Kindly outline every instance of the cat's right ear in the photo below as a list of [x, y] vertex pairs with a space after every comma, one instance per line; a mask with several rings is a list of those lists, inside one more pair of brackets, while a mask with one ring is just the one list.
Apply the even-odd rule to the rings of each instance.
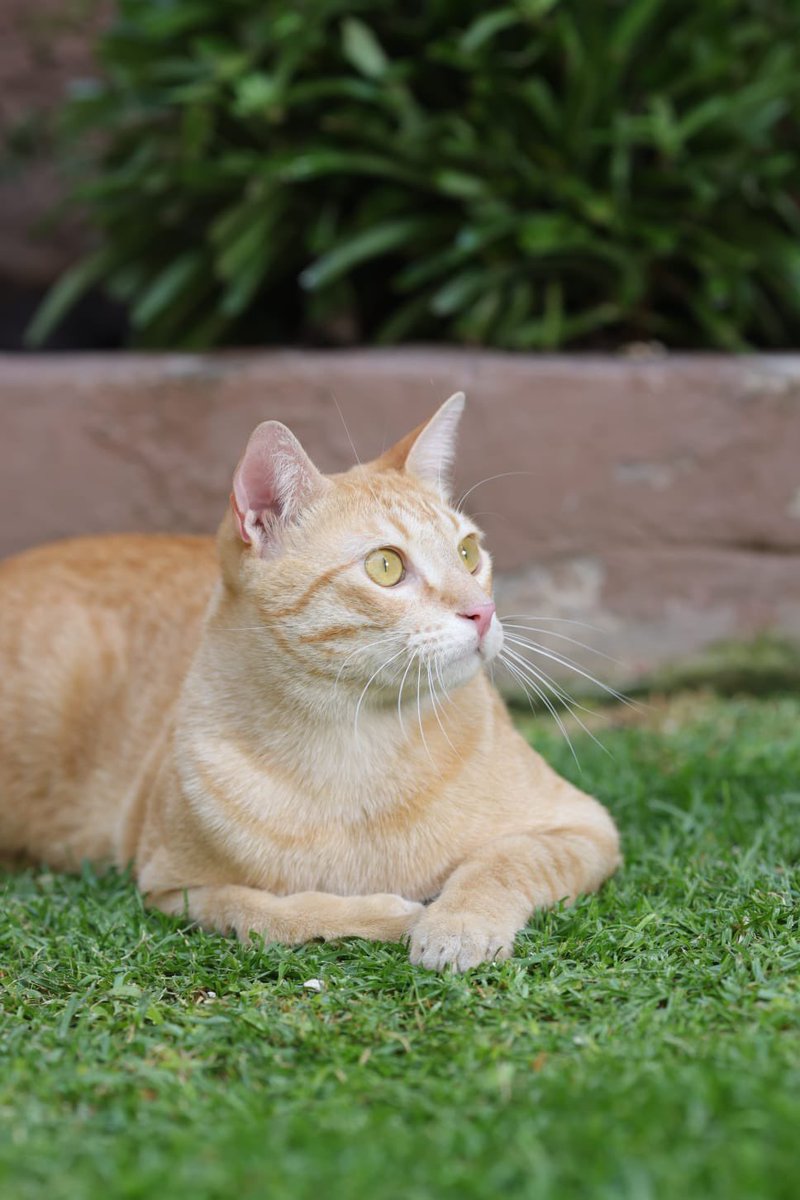
[[285, 425], [275, 421], [267, 421], [259, 425], [249, 438], [247, 446], [234, 474], [231, 504], [240, 537], [247, 544], [253, 544], [263, 556], [277, 544], [281, 528], [294, 521], [304, 508], [331, 486], [310, 460], [297, 439]]

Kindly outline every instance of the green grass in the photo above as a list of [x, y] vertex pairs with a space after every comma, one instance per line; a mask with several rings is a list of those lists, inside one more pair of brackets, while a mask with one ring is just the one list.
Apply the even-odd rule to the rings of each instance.
[[[627, 724], [613, 714], [599, 723], [610, 757], [586, 738], [577, 741], [582, 775], [557, 737], [537, 719], [526, 730], [557, 766], [608, 802], [623, 829], [627, 866], [598, 896], [534, 919], [511, 962], [462, 977], [432, 975], [410, 966], [401, 947], [358, 943], [258, 949], [182, 930], [162, 915], [145, 913], [125, 878], [68, 879], [34, 871], [0, 880], [0, 1195], [17, 1200], [144, 1197], [425, 1200], [498, 1196], [622, 1200], [777, 1200], [796, 1196], [800, 1130], [797, 864], [800, 835], [800, 699], [678, 700], [651, 709], [643, 723]], [[319, 994], [303, 987], [311, 977], [324, 981]]]

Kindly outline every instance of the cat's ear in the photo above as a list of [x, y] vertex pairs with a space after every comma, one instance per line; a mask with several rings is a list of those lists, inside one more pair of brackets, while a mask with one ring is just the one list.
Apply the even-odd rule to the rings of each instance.
[[414, 430], [383, 455], [378, 461], [379, 466], [402, 470], [435, 487], [446, 497], [449, 492], [453, 464], [455, 459], [457, 431], [465, 403], [464, 392], [456, 392], [442, 405], [432, 417]]
[[263, 555], [277, 540], [281, 527], [291, 523], [303, 509], [330, 486], [308, 457], [296, 437], [281, 422], [267, 421], [259, 425], [250, 436], [247, 446], [234, 474], [231, 504], [240, 536], [246, 544], [254, 544]]

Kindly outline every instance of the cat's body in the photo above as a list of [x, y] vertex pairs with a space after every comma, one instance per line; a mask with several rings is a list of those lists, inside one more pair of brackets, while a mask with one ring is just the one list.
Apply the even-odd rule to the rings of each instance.
[[[134, 865], [137, 881], [152, 903], [214, 928], [294, 943], [318, 936], [410, 937], [412, 958], [428, 966], [466, 968], [506, 954], [533, 909], [596, 888], [618, 864], [617, 832], [603, 806], [559, 778], [520, 738], [483, 670], [503, 640], [489, 597], [492, 567], [469, 520], [448, 506], [439, 489], [461, 403], [452, 403], [378, 462], [331, 479], [320, 477], [282, 426], [259, 426], [237, 471], [232, 507], [219, 532], [217, 553], [211, 539], [153, 536], [80, 539], [30, 552], [0, 565], [0, 857], [23, 857], [70, 869], [84, 859]], [[377, 553], [384, 574], [402, 564], [402, 575], [388, 585], [363, 569]]]

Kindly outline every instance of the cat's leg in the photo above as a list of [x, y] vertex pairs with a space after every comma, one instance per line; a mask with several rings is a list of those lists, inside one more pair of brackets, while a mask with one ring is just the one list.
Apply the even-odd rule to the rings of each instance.
[[534, 911], [597, 889], [620, 863], [617, 832], [609, 815], [597, 802], [584, 798], [559, 807], [558, 820], [540, 828], [524, 828], [516, 833], [489, 840], [456, 868], [445, 884], [439, 896], [415, 922], [410, 934], [410, 957], [412, 962], [437, 971], [449, 966], [463, 972], [486, 961], [507, 959], [512, 952], [515, 935], [523, 928]]
[[251, 933], [260, 934], [266, 941], [294, 945], [315, 939], [329, 940], [353, 935], [372, 940], [397, 941], [405, 938], [423, 906], [394, 894], [375, 894], [345, 897], [321, 892], [307, 892], [284, 896], [277, 896], [251, 887], [227, 885], [223, 886], [202, 886], [147, 895], [148, 903], [172, 915], [183, 915], [205, 928], [225, 933], [234, 932], [242, 941], [247, 941]]

